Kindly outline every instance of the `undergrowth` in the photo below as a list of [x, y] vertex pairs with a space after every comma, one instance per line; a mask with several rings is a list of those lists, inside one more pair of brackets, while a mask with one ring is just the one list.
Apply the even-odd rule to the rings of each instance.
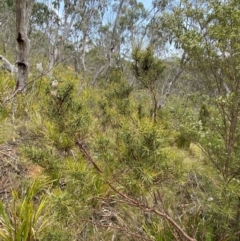
[[[51, 95], [51, 82], [46, 78], [40, 79], [26, 96], [19, 95], [4, 103], [11, 94], [12, 79], [5, 74], [1, 74], [1, 99], [0, 112], [1, 132], [0, 143], [16, 142], [19, 153], [19, 162], [25, 164], [34, 164], [43, 168], [42, 178], [37, 178], [43, 187], [39, 195], [31, 191], [36, 183], [27, 182], [28, 189], [25, 194], [19, 195], [15, 190], [9, 204], [1, 203], [0, 217], [4, 224], [0, 233], [3, 240], [46, 240], [57, 240], [61, 241], [80, 240], [173, 240], [181, 234], [165, 219], [152, 212], [146, 211], [145, 207], [153, 207], [172, 217], [190, 235], [200, 240], [214, 240], [213, 235], [215, 227], [214, 221], [217, 205], [222, 200], [220, 195], [221, 189], [217, 185], [222, 182], [214, 170], [205, 164], [205, 157], [195, 141], [197, 134], [192, 130], [187, 130], [176, 125], [176, 114], [181, 110], [180, 106], [170, 104], [165, 109], [158, 112], [157, 122], [153, 122], [150, 113], [147, 93], [143, 90], [135, 90], [124, 78], [120, 71], [114, 69], [106, 79], [102, 79], [95, 88], [86, 86], [79, 95], [78, 80], [69, 75], [57, 76], [60, 80], [56, 95]], [[228, 219], [233, 220], [234, 215], [231, 204], [226, 204]], [[116, 190], [140, 204], [134, 206]], [[229, 190], [236, 191], [239, 184], [234, 183]], [[187, 146], [181, 142], [183, 137], [190, 142]], [[188, 115], [180, 117], [189, 122]], [[16, 223], [11, 221], [12, 214]], [[44, 177], [49, 180], [46, 184]], [[217, 199], [216, 203], [211, 201]]]

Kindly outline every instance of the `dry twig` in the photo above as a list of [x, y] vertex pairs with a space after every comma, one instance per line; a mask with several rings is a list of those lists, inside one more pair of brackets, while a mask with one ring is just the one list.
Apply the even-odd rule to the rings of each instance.
[[[130, 197], [125, 194], [117, 189], [107, 180], [105, 180], [111, 189], [121, 197], [123, 198], [124, 202], [131, 206], [136, 207], [146, 212], [154, 213], [158, 216], [166, 220], [181, 236], [185, 238], [186, 241], [197, 241], [196, 239], [189, 236], [173, 219], [166, 211], [160, 211], [154, 207], [151, 207], [147, 204], [141, 203], [140, 201]], [[78, 140], [76, 143], [82, 153], [100, 174], [104, 174], [103, 173], [99, 167], [84, 147], [82, 143]]]

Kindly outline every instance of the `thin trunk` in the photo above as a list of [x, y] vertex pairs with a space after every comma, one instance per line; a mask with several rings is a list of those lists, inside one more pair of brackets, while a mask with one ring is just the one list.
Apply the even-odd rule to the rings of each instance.
[[99, 70], [94, 77], [93, 81], [91, 83], [92, 85], [96, 85], [94, 84], [96, 83], [98, 78], [100, 75], [104, 70], [106, 66], [107, 65], [103, 65]]
[[153, 116], [153, 121], [156, 125], [157, 119], [158, 104], [158, 103], [157, 99], [156, 94], [154, 91], [154, 89], [150, 89], [150, 90], [152, 94], [153, 107], [153, 111], [152, 118]]
[[117, 24], [119, 20], [120, 15], [123, 5], [123, 4], [125, 0], [121, 0], [119, 5], [116, 17], [114, 21], [113, 29], [111, 35], [109, 43], [107, 43], [107, 50], [106, 48], [107, 55], [107, 59], [108, 63], [103, 65], [99, 70], [95, 76], [92, 82], [90, 83], [93, 85], [95, 84], [98, 78], [103, 71], [108, 68], [112, 66], [112, 53], [116, 46], [115, 37], [117, 26]]
[[79, 63], [80, 61], [78, 55], [78, 51], [76, 54], [75, 52], [74, 61], [74, 69], [76, 77], [78, 77], [78, 76], [80, 72], [80, 68]]
[[7, 42], [3, 41], [3, 53], [6, 54], [6, 43]]
[[48, 70], [48, 75], [51, 79], [53, 75], [53, 69], [56, 63], [57, 55], [58, 55], [57, 48], [55, 47], [52, 48], [50, 43], [49, 42], [48, 57], [49, 61]]
[[156, 123], [157, 121], [157, 113], [158, 109], [157, 102], [156, 98], [154, 96], [154, 104], [153, 117], [153, 122]]
[[79, 89], [78, 94], [80, 94], [83, 88], [85, 80], [86, 72], [87, 71], [85, 63], [86, 46], [87, 35], [86, 31], [85, 33], [84, 31], [83, 41], [82, 45], [83, 43], [81, 58], [82, 68], [83, 68], [82, 72], [81, 81]]
[[172, 86], [177, 82], [184, 70], [184, 68], [186, 64], [189, 60], [188, 56], [187, 58], [185, 51], [182, 56], [182, 58], [180, 64], [180, 65], [176, 74], [172, 80], [173, 81], [170, 81], [165, 92], [161, 98], [159, 100], [157, 104], [157, 108], [158, 110], [162, 108], [164, 105], [171, 92]]
[[123, 4], [125, 0], [121, 0], [118, 8], [117, 14], [115, 19], [113, 28], [110, 41], [109, 46], [107, 52], [108, 50], [107, 57], [108, 55], [109, 67], [113, 66], [112, 65], [112, 59], [111, 57], [112, 53], [116, 46], [115, 36], [117, 27], [117, 24], [119, 20], [120, 15], [123, 5]]
[[83, 38], [83, 43], [82, 41], [83, 46], [82, 50], [81, 63], [82, 61], [83, 71], [86, 72], [87, 71], [85, 63], [85, 58], [86, 50], [86, 46], [87, 34], [85, 31]]

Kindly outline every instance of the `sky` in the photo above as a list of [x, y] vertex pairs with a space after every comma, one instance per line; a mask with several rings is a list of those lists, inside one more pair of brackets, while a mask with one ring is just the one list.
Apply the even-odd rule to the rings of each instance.
[[147, 10], [148, 9], [152, 6], [152, 0], [139, 0], [139, 2], [142, 2]]

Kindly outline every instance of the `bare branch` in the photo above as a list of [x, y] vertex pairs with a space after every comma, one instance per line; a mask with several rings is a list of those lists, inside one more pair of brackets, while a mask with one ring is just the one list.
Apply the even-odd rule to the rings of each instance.
[[189, 57], [186, 56], [186, 52], [185, 51], [182, 55], [181, 62], [180, 60], [180, 65], [176, 74], [172, 80], [173, 81], [170, 81], [163, 96], [160, 98], [157, 104], [157, 108], [158, 110], [163, 106], [164, 106], [165, 103], [170, 94], [172, 87], [177, 81], [181, 75], [183, 73], [185, 64], [190, 60]]
[[[124, 203], [131, 205], [130, 206], [136, 207], [144, 211], [145, 212], [155, 213], [156, 214], [160, 217], [164, 219], [170, 224], [172, 225], [172, 227], [184, 237], [186, 241], [198, 241], [195, 239], [190, 237], [163, 209], [163, 211], [159, 211], [159, 210], [153, 207], [151, 207], [147, 204], [145, 203], [141, 203], [140, 201], [130, 197], [120, 191], [115, 187], [113, 185], [111, 182], [105, 179], [105, 180], [111, 189], [117, 194], [124, 199]], [[78, 139], [76, 143], [83, 154], [100, 174], [103, 174], [102, 170], [99, 167], [85, 148], [81, 142]]]
[[1, 59], [3, 64], [2, 67], [11, 73], [17, 73], [17, 68], [12, 64], [4, 57], [1, 55], [0, 56], [0, 61]]

